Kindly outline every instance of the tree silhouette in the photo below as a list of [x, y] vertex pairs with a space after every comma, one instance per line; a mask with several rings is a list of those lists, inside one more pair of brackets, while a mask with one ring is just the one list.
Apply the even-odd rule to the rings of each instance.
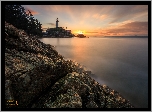
[[29, 35], [33, 35], [42, 36], [42, 28], [40, 22], [38, 22], [38, 20], [33, 17], [32, 13], [28, 10], [28, 11], [27, 15], [26, 12], [24, 8], [25, 7], [23, 7], [20, 5], [6, 5], [5, 8], [5, 21], [12, 24], [13, 25], [18, 28], [21, 29], [25, 30], [25, 33], [26, 31]]
[[9, 23], [10, 23], [16, 27], [20, 29], [25, 29], [23, 30], [27, 31], [27, 26], [26, 28], [28, 21], [26, 18], [26, 13], [24, 8], [20, 5], [6, 5], [5, 8], [5, 21]]

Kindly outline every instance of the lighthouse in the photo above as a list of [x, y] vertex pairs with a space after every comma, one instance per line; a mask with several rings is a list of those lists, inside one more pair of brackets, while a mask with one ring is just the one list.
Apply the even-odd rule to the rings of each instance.
[[56, 22], [56, 29], [58, 26], [58, 22], [59, 22], [57, 17]]

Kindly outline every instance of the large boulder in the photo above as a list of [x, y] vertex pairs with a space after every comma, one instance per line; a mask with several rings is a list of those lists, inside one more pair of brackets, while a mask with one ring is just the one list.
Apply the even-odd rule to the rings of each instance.
[[36, 38], [29, 36], [22, 30], [16, 28], [10, 24], [5, 22], [5, 82], [5, 92], [6, 108], [66, 108], [131, 108], [133, 107], [128, 100], [124, 98], [117, 92], [105, 85], [101, 85], [90, 77], [91, 71], [86, 70], [79, 64], [70, 60], [65, 60], [63, 56], [59, 54], [54, 48], [54, 47], [48, 44], [45, 44]]

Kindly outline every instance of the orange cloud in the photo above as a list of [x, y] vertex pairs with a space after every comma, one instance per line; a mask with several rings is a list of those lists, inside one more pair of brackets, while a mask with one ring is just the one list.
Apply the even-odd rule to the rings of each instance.
[[29, 8], [25, 7], [26, 14], [27, 12], [28, 14], [28, 10], [33, 14], [31, 15], [36, 15], [40, 13]]
[[90, 31], [85, 33], [99, 33], [95, 31], [92, 32]]
[[[67, 27], [73, 31], [71, 32], [77, 33], [76, 30], [85, 30], [86, 35], [148, 35], [148, 23], [140, 22], [138, 21], [148, 21], [148, 6], [146, 5], [30, 5], [32, 6], [27, 6], [30, 11], [34, 14], [40, 14], [35, 17], [42, 22], [43, 26], [44, 24], [47, 25], [43, 28], [50, 27], [52, 27], [53, 23], [55, 24], [55, 20], [58, 16], [60, 23], [59, 21], [59, 26], [66, 27]], [[51, 24], [46, 24], [49, 23]]]
[[116, 27], [115, 25], [113, 28], [102, 29], [104, 30], [100, 31], [100, 34], [103, 35], [148, 35], [148, 22], [132, 22], [119, 26]]

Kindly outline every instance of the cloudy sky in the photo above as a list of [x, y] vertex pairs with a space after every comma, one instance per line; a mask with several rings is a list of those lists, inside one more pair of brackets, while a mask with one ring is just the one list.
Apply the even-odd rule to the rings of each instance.
[[77, 33], [82, 31], [86, 36], [107, 36], [111, 35], [112, 36], [116, 35], [117, 36], [122, 35], [126, 36], [135, 35], [141, 36], [139, 35], [148, 35], [148, 5], [22, 5], [26, 10], [30, 10], [34, 16], [34, 18], [39, 20], [42, 25], [43, 29], [56, 27], [55, 26], [57, 17], [59, 20], [59, 27], [63, 27], [73, 31], [72, 32], [72, 33], [77, 34]]

